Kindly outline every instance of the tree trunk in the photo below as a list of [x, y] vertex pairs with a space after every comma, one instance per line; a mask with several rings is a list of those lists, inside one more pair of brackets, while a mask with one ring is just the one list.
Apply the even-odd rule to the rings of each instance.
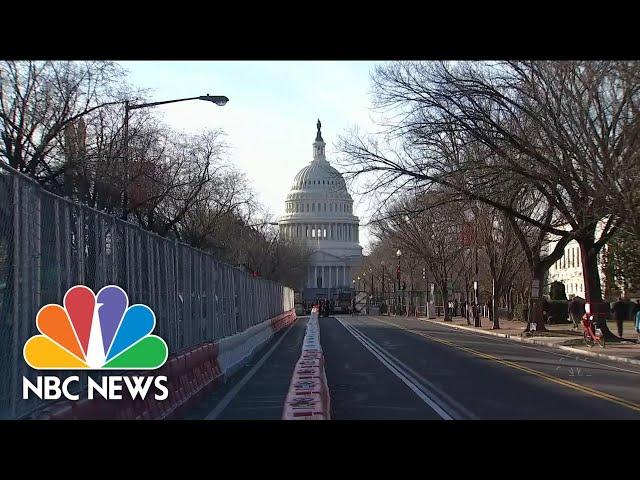
[[[538, 263], [533, 270], [532, 281], [532, 287], [529, 291], [529, 297], [528, 306], [529, 304], [527, 319], [527, 325], [525, 329], [525, 333], [531, 331], [531, 324], [536, 323], [536, 331], [546, 331], [543, 314], [542, 303], [542, 288], [545, 272], [540, 263]], [[533, 283], [537, 280], [538, 288], [537, 297], [534, 297], [533, 293]]]
[[606, 341], [619, 341], [620, 339], [609, 330], [606, 321], [611, 318], [610, 308], [609, 303], [603, 301], [600, 277], [598, 266], [598, 254], [601, 249], [595, 246], [594, 236], [595, 232], [593, 230], [583, 237], [575, 238], [580, 247], [584, 284], [585, 298], [586, 302], [590, 304], [591, 312], [594, 316], [594, 319], [603, 332]]
[[491, 311], [492, 320], [493, 322], [492, 329], [500, 329], [499, 320], [496, 309], [496, 283], [495, 278], [492, 278], [492, 291], [490, 307]]
[[441, 289], [443, 302], [444, 312], [444, 321], [452, 321], [452, 320], [449, 309], [448, 308], [448, 287], [447, 282], [442, 282], [441, 285]]

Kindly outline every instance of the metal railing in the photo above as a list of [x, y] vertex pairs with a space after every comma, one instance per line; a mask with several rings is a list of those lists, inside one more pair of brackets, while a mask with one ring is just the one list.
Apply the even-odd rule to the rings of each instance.
[[[26, 365], [22, 357], [23, 344], [37, 332], [35, 320], [39, 308], [48, 303], [61, 304], [66, 289], [81, 283], [96, 291], [106, 285], [117, 284], [127, 292], [130, 304], [143, 303], [152, 308], [156, 316], [155, 334], [165, 339], [171, 353], [204, 341], [217, 339], [234, 334], [294, 307], [294, 295], [291, 289], [262, 278], [254, 278], [244, 271], [217, 261], [210, 255], [180, 242], [162, 237], [100, 211], [48, 192], [34, 181], [0, 162], [0, 418], [15, 418], [34, 408], [33, 402], [22, 401], [22, 376], [32, 379], [39, 373]], [[64, 377], [78, 372], [56, 372], [51, 373]], [[86, 374], [80, 378], [86, 383]]]

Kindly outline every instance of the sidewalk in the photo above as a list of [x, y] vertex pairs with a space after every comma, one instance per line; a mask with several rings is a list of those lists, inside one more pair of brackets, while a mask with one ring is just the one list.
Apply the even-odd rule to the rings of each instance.
[[[631, 321], [625, 322], [623, 326], [623, 335], [624, 341], [620, 343], [608, 343], [604, 349], [597, 346], [589, 347], [585, 345], [582, 335], [582, 330], [572, 331], [572, 324], [546, 325], [548, 332], [536, 332], [532, 335], [523, 336], [526, 324], [520, 321], [506, 320], [500, 320], [500, 330], [492, 330], [492, 324], [487, 317], [481, 317], [481, 327], [473, 327], [473, 319], [469, 326], [465, 317], [454, 317], [451, 322], [444, 322], [443, 317], [437, 317], [433, 319], [427, 319], [423, 317], [417, 317], [421, 320], [467, 330], [480, 334], [492, 335], [526, 343], [539, 344], [589, 356], [602, 358], [615, 361], [640, 365], [640, 344], [636, 343], [637, 337]], [[610, 320], [607, 324], [612, 333], [617, 334], [616, 323]]]

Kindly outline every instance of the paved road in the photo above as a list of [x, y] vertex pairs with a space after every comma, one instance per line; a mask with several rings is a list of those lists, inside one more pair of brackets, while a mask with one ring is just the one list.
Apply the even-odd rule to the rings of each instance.
[[[394, 317], [340, 316], [320, 319], [320, 335], [331, 398], [332, 420], [385, 419], [640, 419], [640, 368], [614, 362], [595, 360], [542, 346], [523, 344], [504, 339], [467, 332], [410, 318]], [[302, 318], [289, 329], [279, 334], [241, 371], [223, 388], [193, 411], [189, 418], [230, 419], [279, 419], [294, 366], [299, 357], [307, 319]]]
[[[404, 317], [343, 317], [321, 319], [321, 341], [325, 353], [327, 376], [332, 398], [333, 419], [373, 418], [382, 419], [399, 418], [390, 413], [387, 398], [379, 399], [380, 393], [398, 389], [411, 393], [423, 403], [412, 418], [423, 418], [434, 412], [441, 419], [640, 419], [640, 368], [604, 361], [596, 361], [544, 347], [525, 345], [504, 339], [476, 334]], [[393, 393], [395, 408], [415, 409], [415, 403], [398, 391]], [[356, 388], [345, 389], [344, 385], [354, 385], [356, 375], [369, 375], [371, 381]], [[403, 385], [388, 380], [389, 376], [378, 375], [378, 365], [384, 365]]]
[[283, 412], [283, 408], [295, 365], [300, 356], [302, 343], [306, 329], [307, 317], [301, 317], [290, 327], [280, 332], [254, 356], [250, 363], [234, 375], [222, 388], [206, 399], [190, 413], [189, 419], [230, 420], [280, 420]]

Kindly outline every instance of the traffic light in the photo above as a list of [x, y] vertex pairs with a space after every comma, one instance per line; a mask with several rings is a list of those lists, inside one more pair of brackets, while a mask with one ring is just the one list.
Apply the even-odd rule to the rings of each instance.
[[423, 267], [422, 272], [422, 276], [423, 280], [426, 280], [426, 267]]

